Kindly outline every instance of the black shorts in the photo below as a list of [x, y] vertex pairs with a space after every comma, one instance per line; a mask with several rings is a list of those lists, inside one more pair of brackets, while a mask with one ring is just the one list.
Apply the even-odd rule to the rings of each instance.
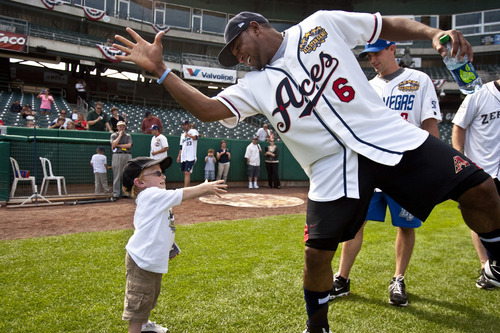
[[[328, 250], [336, 250], [338, 243], [352, 239], [363, 224], [374, 189], [379, 188], [387, 194], [410, 213], [423, 221], [428, 217], [434, 206], [448, 199], [457, 200], [466, 190], [480, 184], [491, 177], [465, 156], [433, 136], [429, 136], [427, 140], [417, 149], [405, 152], [401, 161], [396, 166], [388, 166], [380, 164], [359, 155], [359, 189], [360, 199], [352, 199], [344, 197], [330, 202], [322, 202], [308, 201], [306, 224], [306, 245], [316, 248]], [[316, 239], [323, 240], [310, 242]]]

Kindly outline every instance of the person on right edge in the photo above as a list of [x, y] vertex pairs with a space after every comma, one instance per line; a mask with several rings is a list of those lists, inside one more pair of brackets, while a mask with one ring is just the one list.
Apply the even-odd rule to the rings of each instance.
[[333, 286], [333, 273], [331, 264], [339, 243], [352, 239], [363, 224], [375, 188], [382, 189], [414, 216], [424, 221], [438, 203], [451, 199], [460, 202], [463, 217], [468, 226], [479, 234], [481, 240], [491, 255], [485, 267], [485, 274], [491, 283], [500, 284], [500, 198], [492, 196], [496, 191], [494, 182], [489, 175], [475, 165], [465, 156], [437, 138], [409, 123], [384, 104], [369, 83], [351, 49], [360, 44], [372, 43], [379, 38], [396, 41], [409, 40], [429, 40], [442, 57], [448, 51], [438, 40], [447, 33], [452, 40], [451, 56], [474, 58], [472, 48], [461, 32], [454, 30], [443, 31], [403, 17], [383, 17], [379, 14], [323, 10], [315, 13], [282, 32], [277, 31], [266, 18], [257, 13], [241, 12], [228, 21], [224, 35], [226, 43], [218, 58], [221, 65], [228, 67], [243, 63], [256, 69], [212, 97], [208, 97], [171, 72], [162, 59], [164, 32], [159, 32], [150, 44], [132, 29], [126, 28], [132, 40], [119, 35], [114, 36], [119, 43], [112, 46], [123, 52], [117, 59], [134, 63], [158, 77], [157, 83], [162, 84], [183, 108], [202, 121], [208, 122], [220, 120], [226, 126], [233, 127], [246, 118], [258, 114], [266, 117], [310, 179], [304, 237], [303, 292], [307, 317], [305, 333], [330, 332], [328, 317], [329, 295]]
[[[439, 138], [438, 124], [441, 120], [441, 115], [438, 100], [432, 80], [425, 73], [412, 69], [400, 67], [395, 59], [396, 44], [379, 38], [375, 43], [365, 45], [365, 50], [359, 54], [359, 58], [367, 58], [378, 75], [369, 82], [387, 106], [410, 123], [429, 132], [433, 136]], [[408, 306], [408, 298], [404, 278], [405, 273], [410, 261], [415, 242], [415, 228], [422, 226], [422, 221], [407, 211], [385, 193], [377, 189], [373, 194], [365, 221], [353, 239], [343, 243], [339, 268], [339, 272], [334, 275], [333, 289], [330, 294], [330, 300], [340, 296], [347, 296], [350, 292], [350, 284], [349, 273], [362, 246], [364, 226], [367, 220], [384, 222], [388, 205], [391, 215], [392, 225], [398, 228], [395, 245], [396, 265], [394, 274], [389, 286], [389, 303], [398, 306]]]
[[[456, 114], [453, 120], [454, 125], [452, 132], [452, 146], [459, 151], [463, 153], [473, 161], [493, 178], [499, 195], [500, 195], [500, 85], [500, 79], [487, 83], [478, 91], [471, 95], [467, 95]], [[472, 240], [480, 261], [481, 267], [480, 276], [476, 282], [478, 288], [489, 290], [493, 290], [496, 286], [487, 280], [485, 275], [486, 263], [488, 259], [488, 254], [477, 233], [471, 230]]]

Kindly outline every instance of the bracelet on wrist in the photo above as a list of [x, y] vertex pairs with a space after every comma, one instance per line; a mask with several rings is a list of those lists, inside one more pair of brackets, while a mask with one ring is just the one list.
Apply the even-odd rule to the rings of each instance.
[[161, 84], [170, 72], [172, 70], [169, 68], [167, 68], [163, 74], [157, 81], [158, 84]]

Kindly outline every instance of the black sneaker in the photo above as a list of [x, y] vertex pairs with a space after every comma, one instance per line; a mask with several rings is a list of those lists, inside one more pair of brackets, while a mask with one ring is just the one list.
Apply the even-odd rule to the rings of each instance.
[[484, 269], [481, 269], [479, 278], [477, 279], [476, 283], [476, 287], [481, 289], [490, 290], [494, 290], [495, 288], [495, 286], [489, 282], [485, 276]]
[[493, 285], [497, 287], [500, 287], [500, 268], [499, 264], [497, 260], [492, 261], [488, 260], [485, 265], [484, 271], [484, 275], [487, 281]]
[[346, 279], [342, 277], [338, 274], [338, 273], [334, 275], [333, 283], [333, 287], [330, 293], [329, 299], [330, 301], [338, 297], [346, 296], [349, 295], [350, 291], [350, 279]]
[[408, 298], [407, 294], [405, 290], [404, 276], [400, 274], [396, 277], [393, 277], [389, 287], [390, 295], [389, 303], [396, 306], [401, 306], [403, 307], [408, 305]]

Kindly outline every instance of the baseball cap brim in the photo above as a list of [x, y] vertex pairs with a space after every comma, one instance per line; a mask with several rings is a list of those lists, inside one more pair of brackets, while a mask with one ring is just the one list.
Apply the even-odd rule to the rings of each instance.
[[358, 56], [359, 59], [365, 58], [368, 54], [370, 52], [378, 52], [396, 43], [388, 41], [382, 39], [378, 39], [375, 43], [369, 44], [365, 44], [365, 49]]
[[159, 165], [163, 173], [172, 163], [172, 158], [169, 156], [165, 157], [165, 158], [157, 160], [146, 157], [138, 157], [127, 162], [123, 172], [123, 176], [122, 181], [124, 187], [129, 191], [131, 190], [134, 182], [134, 179], [137, 178], [144, 169], [160, 164]]

